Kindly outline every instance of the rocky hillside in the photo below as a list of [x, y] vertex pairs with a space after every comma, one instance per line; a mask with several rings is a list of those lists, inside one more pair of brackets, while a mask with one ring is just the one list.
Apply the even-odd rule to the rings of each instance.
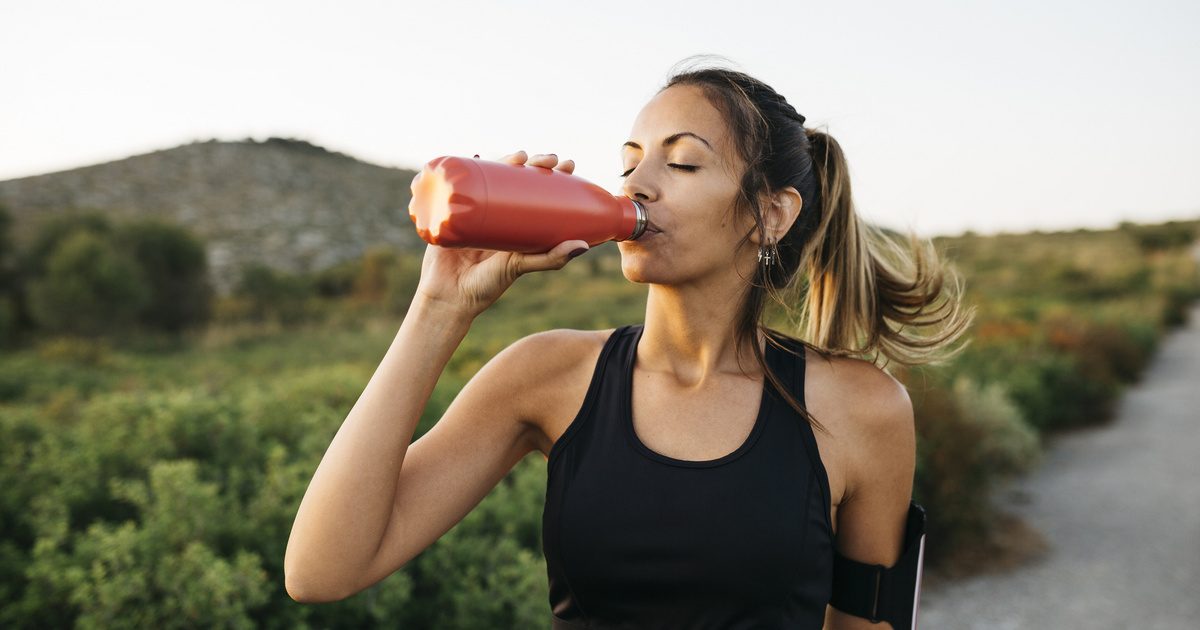
[[211, 278], [219, 293], [227, 294], [237, 280], [241, 266], [255, 261], [289, 272], [317, 270], [359, 255], [374, 244], [406, 248], [422, 246], [407, 213], [413, 171], [378, 166], [298, 140], [271, 138], [265, 141], [205, 141], [81, 168], [0, 182], [0, 201], [13, 217], [12, 235], [18, 246], [25, 244], [46, 217], [83, 210], [99, 210], [118, 221], [126, 218], [153, 217], [181, 224], [206, 241]]

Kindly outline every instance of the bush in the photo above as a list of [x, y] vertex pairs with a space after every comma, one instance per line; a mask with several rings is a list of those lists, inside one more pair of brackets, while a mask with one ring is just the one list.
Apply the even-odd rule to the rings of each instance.
[[928, 537], [946, 542], [930, 548], [931, 562], [936, 562], [956, 546], [987, 530], [993, 512], [989, 500], [991, 490], [999, 481], [1028, 471], [1038, 462], [1040, 445], [1037, 434], [1023, 419], [1019, 410], [999, 383], [982, 386], [967, 378], [959, 377], [951, 387], [938, 386], [914, 397], [918, 442], [917, 467], [913, 498], [929, 509]]
[[127, 254], [118, 250], [102, 235], [81, 229], [71, 233], [58, 243], [46, 260], [44, 273], [33, 280], [29, 288], [30, 310], [38, 326], [50, 332], [93, 336], [123, 332], [135, 326], [137, 314], [148, 304], [151, 297], [139, 267]]
[[1167, 288], [1166, 292], [1162, 320], [1162, 324], [1167, 327], [1176, 327], [1184, 325], [1189, 321], [1191, 304], [1200, 298], [1200, 287], [1190, 286], [1175, 286]]
[[354, 283], [352, 295], [353, 299], [361, 303], [378, 303], [382, 301], [388, 288], [388, 282], [391, 271], [397, 264], [397, 253], [389, 248], [373, 248], [366, 251], [362, 257]]
[[76, 232], [83, 231], [107, 237], [111, 235], [113, 230], [110, 220], [100, 212], [83, 212], [52, 217], [41, 224], [31, 244], [19, 258], [19, 266], [26, 277], [36, 277], [44, 274], [50, 257], [62, 242]]
[[394, 265], [390, 267], [386, 283], [387, 289], [383, 298], [384, 305], [388, 312], [399, 315], [405, 314], [410, 305], [420, 280], [423, 256], [421, 253], [399, 255]]
[[226, 524], [227, 507], [215, 484], [199, 481], [193, 460], [156, 462], [148, 471], [149, 481], [114, 479], [109, 483], [111, 496], [134, 507], [139, 517], [116, 525], [98, 521], [67, 544], [66, 514], [60, 510], [49, 510], [27, 574], [42, 593], [48, 594], [56, 607], [77, 612], [75, 625], [84, 628], [203, 627], [254, 628], [248, 612], [268, 600], [268, 578], [257, 555], [243, 551], [226, 560], [214, 551], [221, 530]]
[[1030, 424], [1040, 431], [1047, 432], [1055, 430], [1096, 424], [1108, 418], [1114, 394], [1111, 383], [1090, 380], [1086, 371], [1081, 369], [1075, 358], [1067, 355], [1043, 352], [1030, 357], [1020, 364], [1013, 365], [1007, 383], [1011, 397], [1021, 409]]
[[1142, 251], [1147, 253], [1185, 247], [1193, 243], [1196, 237], [1195, 231], [1191, 226], [1175, 221], [1157, 225], [1139, 225], [1128, 222], [1119, 223], [1119, 229], [1128, 234], [1137, 244]]
[[122, 251], [129, 252], [140, 268], [149, 292], [149, 300], [138, 314], [140, 322], [150, 328], [175, 333], [208, 321], [211, 315], [211, 303], [214, 292], [207, 279], [206, 255], [203, 243], [183, 228], [151, 220], [141, 220], [120, 226], [114, 237]]
[[362, 259], [351, 259], [317, 272], [313, 274], [313, 285], [318, 295], [325, 298], [336, 298], [349, 296], [353, 291], [356, 277], [359, 275], [362, 264]]
[[9, 296], [0, 294], [0, 346], [10, 345], [15, 338], [17, 329], [17, 314], [14, 302]]
[[1064, 314], [1047, 317], [1043, 325], [1043, 331], [1052, 349], [1074, 357], [1082, 370], [1088, 372], [1096, 380], [1115, 389], [1115, 382], [1130, 383], [1136, 380], [1150, 358], [1143, 329], [1136, 339], [1131, 327], [1124, 327], [1114, 323], [1090, 321]]
[[[88, 213], [56, 217], [44, 223], [12, 273], [6, 273], [3, 255], [0, 251], [0, 301], [6, 292], [20, 298], [28, 288], [27, 306], [32, 323], [52, 333], [95, 335], [124, 332], [139, 326], [178, 335], [183, 329], [209, 320], [213, 290], [208, 284], [204, 244], [180, 227], [153, 220], [140, 220], [115, 226], [102, 214]], [[21, 300], [8, 307], [13, 320], [20, 324]]]
[[[65, 405], [0, 415], [0, 469], [6, 482], [0, 486], [0, 593], [6, 594], [0, 627], [116, 627], [154, 625], [198, 627], [355, 627], [395, 623], [396, 619], [437, 612], [411, 606], [412, 579], [407, 571], [398, 572], [355, 598], [324, 606], [302, 606], [290, 600], [283, 588], [282, 559], [295, 511], [322, 453], [371, 371], [347, 367], [333, 370], [311, 369], [265, 389], [248, 382], [243, 391], [215, 394], [200, 388], [150, 393], [110, 393]], [[497, 548], [497, 576], [509, 579], [517, 566], [507, 567], [508, 552]], [[537, 514], [533, 511], [517, 520], [523, 542]], [[529, 506], [529, 484], [519, 485], [523, 505]], [[537, 586], [545, 569], [523, 578]], [[514, 511], [518, 506], [494, 504], [495, 509]]]
[[314, 292], [310, 280], [300, 275], [285, 274], [260, 263], [251, 263], [244, 268], [240, 279], [234, 291], [234, 296], [245, 300], [247, 317], [256, 321], [266, 321], [273, 320], [283, 324], [292, 324], [312, 319], [314, 311], [310, 303]]
[[48, 362], [67, 362], [96, 367], [104, 367], [111, 363], [111, 344], [103, 340], [98, 340], [81, 337], [70, 337], [60, 336], [45, 340], [38, 344], [36, 351], [39, 358]]

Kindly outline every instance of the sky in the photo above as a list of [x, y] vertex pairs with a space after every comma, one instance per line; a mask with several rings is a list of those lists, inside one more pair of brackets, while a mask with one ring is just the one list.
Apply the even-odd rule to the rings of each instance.
[[620, 150], [642, 105], [663, 85], [673, 66], [693, 55], [708, 54], [773, 86], [814, 126], [834, 135], [846, 152], [857, 210], [868, 221], [925, 235], [1114, 227], [1119, 221], [1151, 222], [1200, 217], [1200, 124], [1200, 3], [1193, 1], [978, 1], [674, 2], [456, 1], [421, 2], [270, 0], [163, 2], [58, 0], [2, 1], [0, 11], [0, 180], [74, 168], [207, 139], [297, 137], [377, 164], [414, 169], [441, 154], [497, 158], [520, 149], [574, 159], [577, 175], [619, 194]]

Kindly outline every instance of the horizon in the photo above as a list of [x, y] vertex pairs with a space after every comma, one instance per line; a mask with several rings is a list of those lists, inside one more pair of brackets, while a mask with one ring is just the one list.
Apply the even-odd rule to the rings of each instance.
[[[1200, 99], [1200, 54], [1193, 31], [1200, 22], [1200, 5], [1161, 0], [1131, 8], [1126, 3], [1022, 0], [995, 7], [926, 0], [899, 6], [883, 2], [797, 3], [783, 7], [751, 0], [732, 13], [720, 2], [641, 4], [620, 0], [602, 10], [527, 0], [508, 3], [463, 2], [407, 8], [366, 0], [337, 5], [271, 0], [247, 6], [224, 0], [194, 6], [130, 0], [96, 6], [79, 0], [4, 8], [12, 32], [0, 42], [0, 54], [13, 60], [0, 110], [0, 181], [86, 167], [207, 139], [292, 137], [381, 166], [414, 170], [436, 155], [480, 155], [489, 160], [520, 149], [576, 160], [576, 174], [613, 192], [620, 188], [618, 150], [638, 112], [676, 64], [698, 54], [766, 81], [845, 148], [858, 212], [868, 221], [924, 235], [1101, 229], [1124, 222], [1151, 223], [1200, 217], [1200, 129], [1190, 121]], [[780, 28], [767, 37], [761, 23], [767, 14]], [[685, 17], [686, 28], [662, 28]]]
[[[293, 142], [304, 143], [336, 156], [341, 156], [374, 166], [391, 169], [417, 171], [419, 167], [415, 168], [379, 164], [355, 155], [332, 149], [314, 142], [306, 138], [273, 136], [258, 138], [248, 136], [244, 138], [226, 139], [213, 137], [207, 138], [198, 138], [169, 147], [164, 147], [100, 162], [64, 169], [2, 180], [0, 182], [45, 176], [94, 167], [171, 150], [194, 144], [203, 144], [216, 142], [265, 144], [271, 140], [281, 140]], [[1049, 234], [1085, 231], [1106, 231], [1119, 229], [1122, 220], [1106, 226], [1070, 226], [1058, 228], [1037, 228], [1012, 230], [984, 231], [968, 228], [955, 232], [942, 232], [930, 234], [918, 233], [926, 238], [958, 238], [970, 235], [985, 237], [1030, 234]], [[1180, 222], [1200, 222], [1200, 210], [1195, 215], [1149, 221], [1130, 221], [1139, 225], [1159, 225]], [[874, 225], [898, 231], [902, 229], [888, 223], [874, 221]]]

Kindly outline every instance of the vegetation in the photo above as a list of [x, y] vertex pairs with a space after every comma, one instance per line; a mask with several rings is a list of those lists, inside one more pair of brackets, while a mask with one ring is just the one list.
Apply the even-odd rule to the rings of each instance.
[[[168, 270], [160, 278], [184, 278], [196, 263], [187, 239], [156, 228], [139, 231], [90, 219], [50, 227], [19, 257], [5, 245], [5, 224], [0, 211], [0, 335], [12, 330], [0, 363], [0, 627], [260, 626], [281, 628], [379, 625], [452, 628], [545, 626], [547, 616], [545, 567], [540, 545], [546, 462], [536, 453], [522, 461], [476, 509], [408, 566], [361, 594], [330, 605], [299, 605], [283, 589], [282, 559], [294, 513], [319, 459], [392, 340], [413, 292], [421, 255], [382, 249], [315, 275], [290, 276], [264, 267], [247, 269], [232, 297], [216, 298], [196, 288], [189, 308], [155, 310], [183, 300], [146, 269]], [[999, 481], [1032, 469], [1046, 437], [1060, 430], [1107, 421], [1122, 387], [1136, 381], [1165, 330], [1186, 320], [1187, 308], [1200, 294], [1200, 279], [1186, 238], [1140, 235], [1197, 227], [1192, 223], [1166, 227], [1124, 225], [1117, 230], [940, 238], [935, 242], [961, 269], [979, 314], [970, 346], [948, 365], [894, 371], [909, 386], [918, 417], [918, 465], [914, 498], [929, 510], [929, 569], [953, 565], [961, 549], [989, 539], [995, 518], [987, 496]], [[642, 320], [645, 288], [622, 280], [615, 245], [606, 243], [558, 272], [527, 276], [478, 320], [442, 375], [417, 429], [418, 438], [436, 422], [465, 382], [492, 356], [523, 335], [555, 327], [599, 329]], [[175, 327], [178, 344], [164, 348], [143, 339]], [[773, 325], [785, 330], [786, 313], [771, 312]]]
[[19, 337], [55, 335], [95, 338], [124, 338], [141, 333], [161, 333], [178, 338], [186, 329], [204, 326], [210, 320], [213, 291], [207, 280], [207, 262], [203, 243], [181, 227], [150, 219], [113, 224], [104, 214], [93, 212], [62, 215], [46, 222], [24, 252], [17, 252], [8, 244], [6, 211], [0, 206], [0, 344], [13, 344]]

